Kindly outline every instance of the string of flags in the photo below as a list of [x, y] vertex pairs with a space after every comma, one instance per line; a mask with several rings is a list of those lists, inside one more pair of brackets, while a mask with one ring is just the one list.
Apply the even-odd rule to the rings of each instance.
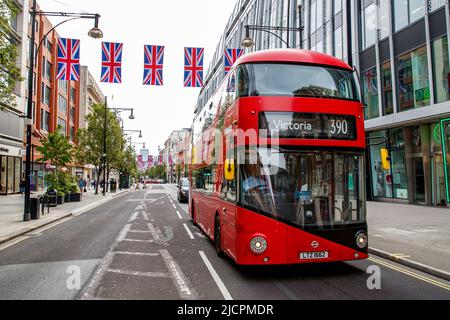
[[[57, 72], [57, 80], [68, 80], [79, 81], [80, 77], [80, 40], [61, 38], [58, 39]], [[105, 83], [122, 83], [122, 69], [123, 43], [102, 42], [102, 54], [100, 82]], [[143, 85], [150, 86], [164, 86], [163, 70], [164, 66], [164, 46], [150, 45], [144, 45], [144, 52], [143, 79]], [[184, 87], [203, 87], [204, 63], [204, 48], [186, 47], [184, 50]], [[225, 75], [229, 73], [233, 65], [244, 53], [244, 49], [228, 49], [224, 50], [224, 67]]]

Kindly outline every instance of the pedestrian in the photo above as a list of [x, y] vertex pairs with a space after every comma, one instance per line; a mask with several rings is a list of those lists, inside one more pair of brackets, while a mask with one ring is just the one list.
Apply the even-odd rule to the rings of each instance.
[[84, 191], [84, 181], [82, 177], [80, 177], [79, 181], [78, 185], [79, 183], [79, 188], [81, 193], [85, 192]]
[[26, 182], [24, 178], [22, 178], [20, 182], [20, 192], [22, 196], [24, 195], [26, 187]]

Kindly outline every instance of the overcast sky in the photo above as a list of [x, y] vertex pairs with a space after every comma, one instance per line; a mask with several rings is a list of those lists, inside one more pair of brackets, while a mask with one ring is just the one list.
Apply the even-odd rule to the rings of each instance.
[[[137, 135], [133, 135], [133, 141], [145, 143], [151, 154], [157, 154], [158, 146], [162, 145], [173, 130], [191, 126], [194, 108], [200, 89], [183, 87], [184, 47], [205, 47], [205, 74], [223, 31], [236, 2], [235, 0], [134, 0], [122, 1], [100, 0], [37, 0], [42, 10], [51, 11], [101, 13], [100, 27], [104, 33], [104, 38], [100, 40], [89, 38], [86, 34], [93, 25], [93, 20], [79, 20], [69, 22], [57, 28], [60, 37], [81, 39], [81, 63], [88, 66], [103, 92], [108, 98], [110, 107], [131, 107], [135, 109], [136, 120], [130, 121], [126, 115], [125, 129], [142, 129], [144, 138], [140, 140]], [[124, 42], [123, 57], [122, 84], [104, 84], [99, 82], [101, 67], [101, 42]], [[164, 70], [164, 87], [142, 86], [143, 77], [144, 45], [165, 45]], [[54, 25], [62, 18], [50, 18]]]

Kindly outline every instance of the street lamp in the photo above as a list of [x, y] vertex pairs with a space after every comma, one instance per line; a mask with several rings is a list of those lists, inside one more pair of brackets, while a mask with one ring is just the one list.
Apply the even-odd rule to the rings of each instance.
[[[31, 18], [31, 43], [29, 55], [29, 60], [28, 91], [27, 114], [25, 117], [25, 125], [27, 126], [26, 141], [26, 153], [25, 176], [26, 182], [25, 186], [24, 209], [23, 221], [31, 221], [30, 203], [31, 191], [31, 152], [33, 116], [32, 114], [33, 108], [33, 87], [35, 60], [36, 62], [39, 50], [48, 35], [59, 26], [69, 21], [80, 19], [95, 19], [95, 23], [94, 28], [89, 31], [88, 35], [93, 38], [97, 39], [103, 37], [103, 32], [98, 28], [98, 24], [100, 16], [99, 14], [55, 12], [51, 12], [37, 11], [37, 0], [33, 0], [32, 8], [30, 12]], [[68, 17], [70, 18], [58, 24], [54, 27], [43, 37], [35, 51], [36, 25], [36, 16], [49, 16]]]
[[[295, 31], [300, 33], [300, 48], [302, 48], [302, 33], [304, 29], [302, 25], [301, 12], [302, 14], [302, 6], [300, 3], [298, 6], [299, 18], [300, 24], [299, 28], [289, 27], [290, 21], [290, 0], [288, 0], [288, 6], [287, 27], [281, 26], [282, 27], [269, 26], [247, 25], [244, 26], [245, 30], [245, 36], [241, 43], [241, 46], [247, 48], [253, 47], [255, 45], [255, 41], [253, 39], [250, 34], [250, 30], [266, 32], [278, 38], [281, 42], [285, 44], [287, 48], [290, 48], [290, 41], [289, 32]], [[276, 33], [280, 31], [287, 31], [287, 39], [285, 40]]]
[[106, 180], [107, 158], [107, 113], [108, 109], [111, 110], [115, 111], [118, 113], [124, 111], [129, 111], [132, 113], [129, 117], [130, 121], [135, 119], [134, 114], [133, 115], [134, 109], [132, 108], [108, 108], [107, 102], [107, 97], [105, 97], [105, 107], [104, 118], [103, 139], [103, 192], [103, 196], [106, 196], [106, 188], [107, 182]]
[[143, 138], [142, 133], [142, 131], [140, 130], [121, 130], [125, 133], [127, 132], [132, 133], [139, 133], [139, 137], [137, 138], [141, 139]]

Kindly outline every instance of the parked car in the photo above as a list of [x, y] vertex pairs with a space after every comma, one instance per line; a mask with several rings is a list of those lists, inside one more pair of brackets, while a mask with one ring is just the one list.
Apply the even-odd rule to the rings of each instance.
[[178, 200], [180, 203], [184, 202], [188, 203], [189, 201], [189, 191], [190, 187], [189, 180], [186, 178], [181, 178], [178, 184]]

